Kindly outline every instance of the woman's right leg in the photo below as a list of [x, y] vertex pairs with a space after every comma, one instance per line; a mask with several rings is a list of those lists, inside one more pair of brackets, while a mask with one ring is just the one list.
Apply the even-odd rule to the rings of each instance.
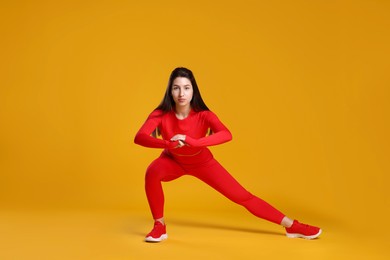
[[161, 156], [152, 162], [147, 169], [145, 177], [145, 189], [149, 205], [154, 219], [157, 220], [161, 220], [164, 215], [164, 195], [161, 182], [165, 182], [173, 180], [178, 178], [182, 176], [185, 172], [183, 168], [171, 158], [163, 153], [162, 152]]

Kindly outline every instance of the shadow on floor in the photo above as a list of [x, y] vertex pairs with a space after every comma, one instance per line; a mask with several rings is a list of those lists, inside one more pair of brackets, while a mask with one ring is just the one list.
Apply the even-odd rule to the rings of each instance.
[[178, 220], [170, 219], [170, 223], [172, 224], [190, 227], [203, 228], [213, 229], [226, 230], [243, 232], [261, 234], [274, 235], [281, 236], [285, 236], [285, 234], [283, 233], [271, 231], [261, 230], [248, 228], [240, 227], [228, 226], [224, 225], [220, 225], [213, 223], [196, 222], [194, 221]]

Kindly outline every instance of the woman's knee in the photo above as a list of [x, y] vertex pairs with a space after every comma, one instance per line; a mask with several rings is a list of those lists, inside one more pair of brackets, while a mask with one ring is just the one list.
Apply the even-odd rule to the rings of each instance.
[[154, 161], [152, 164], [150, 164], [146, 171], [145, 176], [145, 180], [148, 181], [154, 180], [161, 181], [161, 180], [163, 177], [161, 173], [162, 171], [162, 167], [160, 166]]
[[246, 191], [241, 191], [240, 193], [230, 194], [230, 199], [234, 202], [240, 205], [244, 205], [243, 206], [253, 199], [254, 197], [254, 195], [249, 192], [245, 190]]
[[158, 158], [150, 164], [146, 171], [145, 178], [146, 181], [169, 181], [174, 179], [180, 177], [182, 173], [180, 168], [171, 161], [165, 159], [159, 158]]

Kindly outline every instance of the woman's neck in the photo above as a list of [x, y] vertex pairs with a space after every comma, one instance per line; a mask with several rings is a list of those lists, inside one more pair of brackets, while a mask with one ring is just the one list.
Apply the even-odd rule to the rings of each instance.
[[191, 107], [190, 106], [184, 107], [180, 107], [176, 106], [175, 111], [175, 113], [178, 119], [182, 119], [186, 118], [189, 114], [191, 110]]

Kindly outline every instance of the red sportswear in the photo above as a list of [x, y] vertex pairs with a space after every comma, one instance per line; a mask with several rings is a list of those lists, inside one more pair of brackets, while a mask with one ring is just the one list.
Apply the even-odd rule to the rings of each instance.
[[[231, 133], [212, 111], [204, 111], [196, 112], [191, 110], [188, 116], [184, 119], [178, 119], [173, 111], [164, 113], [162, 110], [155, 110], [149, 116], [136, 135], [134, 141], [137, 144], [147, 147], [164, 149], [160, 157], [153, 161], [147, 169], [145, 180], [145, 187], [148, 200], [154, 219], [163, 218], [164, 197], [161, 182], [174, 180], [186, 174], [191, 175], [203, 181], [218, 191], [231, 200], [247, 208], [252, 214], [275, 223], [280, 224], [285, 215], [266, 202], [251, 194], [236, 181], [213, 157], [207, 146], [217, 145], [230, 141], [232, 137]], [[186, 135], [184, 147], [176, 148], [179, 142], [169, 140], [177, 134]], [[156, 128], [160, 129], [162, 139], [156, 138], [151, 135]], [[209, 128], [212, 131], [212, 135], [207, 135]]]
[[[155, 148], [164, 148], [176, 154], [187, 155], [192, 155], [198, 153], [207, 146], [217, 145], [231, 140], [232, 136], [230, 132], [221, 122], [213, 112], [209, 111], [194, 112], [192, 109], [186, 119], [178, 119], [173, 111], [164, 114], [162, 110], [155, 110], [150, 115], [135, 137], [135, 143], [146, 147]], [[179, 142], [172, 142], [168, 140], [176, 134], [182, 134], [186, 135], [185, 143], [189, 146], [185, 146], [175, 149]], [[161, 130], [162, 139], [155, 138], [150, 135], [157, 127]], [[213, 134], [206, 137], [209, 128], [212, 130]]]

